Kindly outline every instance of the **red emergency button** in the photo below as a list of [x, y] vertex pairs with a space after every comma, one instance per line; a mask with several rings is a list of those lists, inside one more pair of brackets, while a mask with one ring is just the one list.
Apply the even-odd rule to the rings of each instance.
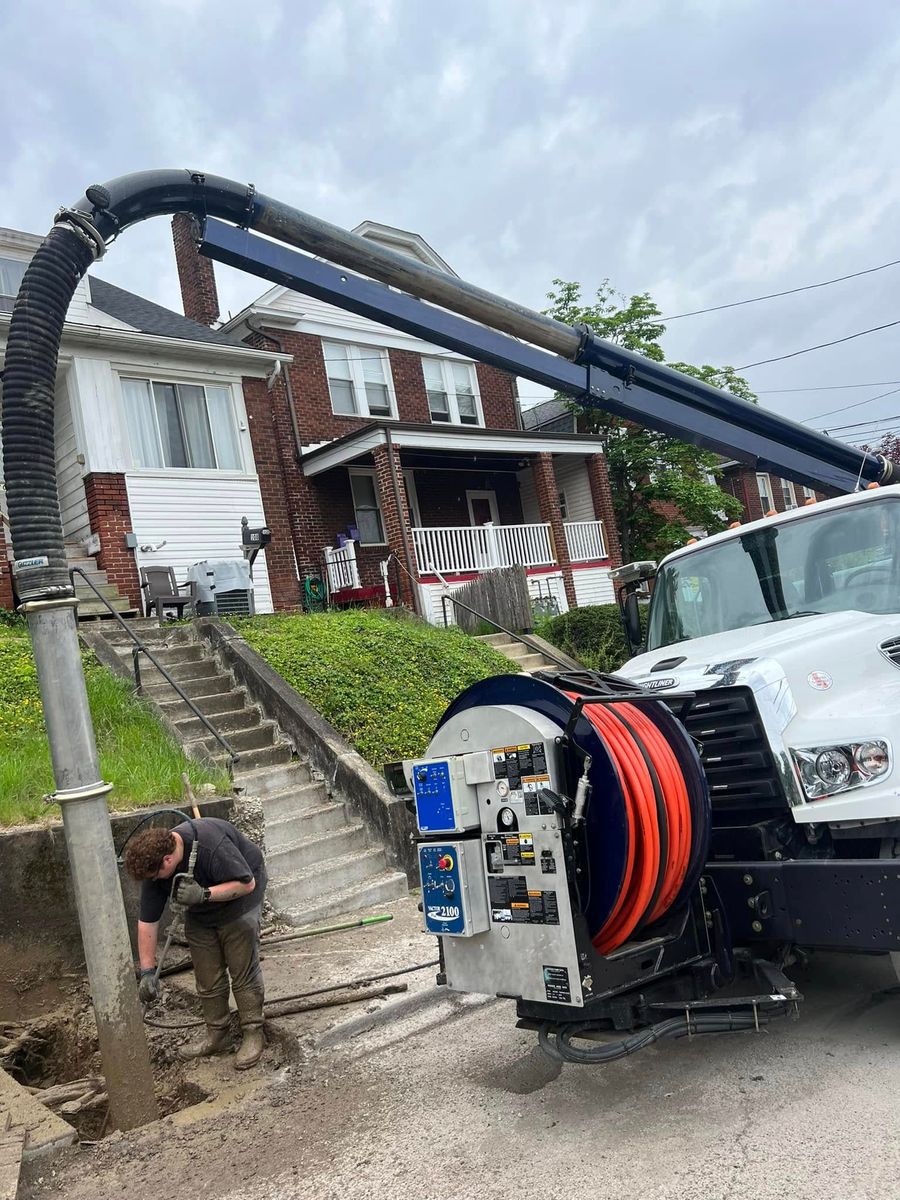
[[449, 871], [453, 869], [453, 858], [449, 855], [444, 855], [438, 860], [437, 867], [438, 869], [444, 871]]

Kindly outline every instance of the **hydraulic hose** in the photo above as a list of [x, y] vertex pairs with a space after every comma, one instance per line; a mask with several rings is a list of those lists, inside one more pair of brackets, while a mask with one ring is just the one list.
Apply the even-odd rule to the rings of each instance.
[[640, 930], [663, 917], [681, 896], [690, 866], [694, 839], [693, 816], [689, 784], [667, 736], [653, 720], [650, 709], [624, 702], [615, 704], [585, 703], [583, 713], [606, 746], [621, 789], [627, 829], [626, 854], [619, 893], [601, 928], [593, 932], [593, 943], [598, 952], [606, 955], [625, 943]]
[[572, 1039], [585, 1036], [591, 1031], [589, 1026], [579, 1025], [553, 1030], [548, 1022], [539, 1029], [539, 1044], [546, 1054], [555, 1060], [585, 1065], [605, 1064], [624, 1058], [658, 1041], [702, 1034], [743, 1031], [758, 1028], [768, 1023], [773, 1017], [786, 1015], [788, 1011], [786, 1004], [764, 1010], [760, 1009], [750, 1012], [691, 1013], [683, 1016], [672, 1017], [638, 1031], [623, 1039], [586, 1048], [572, 1045]]

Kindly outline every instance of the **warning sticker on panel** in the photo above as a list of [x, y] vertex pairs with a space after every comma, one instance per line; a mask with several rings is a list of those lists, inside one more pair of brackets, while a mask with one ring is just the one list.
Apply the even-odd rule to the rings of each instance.
[[527, 779], [535, 777], [546, 777], [547, 767], [545, 744], [543, 742], [524, 745], [493, 748], [491, 752], [495, 779], [507, 779], [511, 789], [519, 789]]
[[559, 911], [556, 891], [529, 890], [524, 876], [488, 877], [492, 921], [526, 924], [559, 925]]
[[542, 970], [546, 997], [548, 1001], [563, 1003], [571, 1003], [571, 991], [569, 981], [568, 968], [561, 966], [551, 966], [545, 965]]
[[489, 871], [500, 871], [509, 866], [534, 866], [535, 860], [533, 834], [529, 833], [501, 834], [485, 838]]

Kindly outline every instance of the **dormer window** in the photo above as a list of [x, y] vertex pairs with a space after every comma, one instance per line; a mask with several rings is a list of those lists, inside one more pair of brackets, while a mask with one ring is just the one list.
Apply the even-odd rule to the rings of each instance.
[[7, 258], [0, 256], [0, 296], [9, 297], [15, 297], [21, 285], [27, 265], [27, 261]]

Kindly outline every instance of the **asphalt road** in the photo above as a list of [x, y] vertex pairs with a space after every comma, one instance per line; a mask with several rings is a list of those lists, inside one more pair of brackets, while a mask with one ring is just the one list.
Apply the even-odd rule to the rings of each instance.
[[533, 1034], [515, 1030], [513, 1006], [507, 1001], [448, 1002], [306, 1060], [265, 1095], [233, 1114], [196, 1127], [127, 1135], [67, 1163], [54, 1178], [30, 1181], [25, 1197], [177, 1194], [226, 1200], [396, 1200], [528, 1197], [537, 1200], [676, 1200], [821, 1200], [894, 1196], [900, 1179], [900, 995], [883, 992], [896, 982], [887, 959], [822, 956], [798, 980], [807, 997], [799, 1022], [779, 1022], [765, 1031], [684, 1040], [651, 1048], [627, 1060], [600, 1068], [554, 1065], [537, 1051]]

